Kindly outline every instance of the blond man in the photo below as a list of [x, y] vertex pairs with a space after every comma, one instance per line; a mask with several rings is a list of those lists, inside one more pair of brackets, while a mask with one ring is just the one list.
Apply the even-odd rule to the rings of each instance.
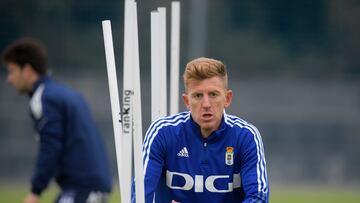
[[207, 58], [198, 58], [188, 63], [183, 75], [185, 88], [183, 95], [183, 100], [189, 111], [180, 113], [157, 119], [150, 126], [146, 134], [143, 147], [145, 178], [145, 194], [146, 202], [228, 202], [268, 202], [269, 190], [263, 144], [260, 133], [255, 126], [235, 116], [224, 113], [226, 108], [230, 106], [234, 94], [228, 87], [228, 79], [225, 65], [219, 60]]

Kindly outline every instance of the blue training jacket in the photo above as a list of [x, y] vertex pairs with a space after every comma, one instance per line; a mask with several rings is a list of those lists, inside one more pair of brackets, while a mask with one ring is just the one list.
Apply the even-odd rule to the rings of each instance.
[[190, 112], [185, 112], [158, 119], [152, 123], [147, 132], [144, 140], [143, 151], [143, 160], [145, 175], [145, 196], [146, 202], [169, 203], [173, 200], [183, 203], [192, 202], [216, 202], [220, 203], [241, 202], [249, 203], [258, 202], [268, 202], [269, 196], [269, 188], [267, 176], [264, 149], [261, 136], [256, 127], [237, 117], [229, 115], [225, 113], [220, 126], [218, 130], [213, 132], [207, 139], [202, 138], [199, 126], [192, 119]]
[[39, 150], [32, 178], [32, 192], [39, 195], [46, 187], [51, 179], [55, 177], [56, 181], [63, 190], [96, 191], [111, 192], [111, 175], [104, 145], [91, 114], [87, 104], [82, 96], [70, 88], [53, 80], [48, 76], [43, 76], [34, 85], [34, 91], [30, 95], [30, 110], [34, 125], [39, 137]]

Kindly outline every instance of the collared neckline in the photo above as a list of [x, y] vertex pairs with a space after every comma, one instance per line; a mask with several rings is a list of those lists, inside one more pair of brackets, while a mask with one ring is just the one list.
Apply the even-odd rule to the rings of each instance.
[[44, 75], [40, 77], [39, 78], [33, 85], [33, 88], [31, 92], [28, 93], [29, 97], [33, 97], [32, 96], [35, 92], [36, 90], [40, 85], [41, 84], [50, 79], [50, 76], [46, 75]]
[[194, 121], [192, 116], [190, 112], [190, 118], [192, 130], [194, 131], [196, 135], [204, 141], [209, 142], [214, 142], [219, 139], [224, 137], [225, 134], [227, 129], [227, 126], [225, 122], [224, 114], [223, 114], [219, 128], [211, 133], [207, 138], [203, 138], [201, 132], [200, 126]]

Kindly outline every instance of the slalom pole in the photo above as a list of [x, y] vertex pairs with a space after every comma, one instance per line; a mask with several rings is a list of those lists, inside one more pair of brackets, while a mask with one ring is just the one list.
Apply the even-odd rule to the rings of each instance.
[[171, 70], [170, 77], [170, 114], [174, 114], [179, 112], [179, 70], [180, 58], [179, 60], [180, 52], [180, 2], [174, 0], [171, 4], [171, 45], [170, 72]]
[[123, 160], [122, 165], [123, 171], [121, 183], [120, 185], [121, 189], [121, 202], [127, 203], [131, 201], [131, 195], [132, 173], [132, 144], [133, 122], [133, 99], [134, 91], [132, 83], [133, 74], [132, 70], [133, 66], [133, 43], [134, 37], [133, 39], [134, 22], [133, 18], [134, 16], [133, 12], [134, 12], [133, 6], [134, 2], [133, 0], [125, 0], [124, 33], [123, 65], [123, 106], [122, 115], [123, 127], [122, 146]]
[[134, 25], [133, 34], [134, 38], [133, 39], [133, 76], [134, 98], [134, 117], [133, 139], [134, 161], [135, 188], [136, 196], [136, 203], [145, 203], [144, 180], [144, 174], [142, 156], [142, 145], [143, 141], [142, 136], [142, 120], [141, 97], [141, 88], [140, 67], [139, 50], [138, 31], [137, 8], [136, 1], [133, 5], [133, 21]]
[[160, 81], [159, 76], [160, 68], [159, 70], [160, 64], [160, 57], [159, 53], [160, 48], [159, 43], [159, 30], [160, 32], [159, 25], [159, 12], [157, 11], [151, 11], [151, 120], [153, 121], [160, 117], [161, 113], [160, 106]]
[[102, 21], [103, 34], [105, 49], [106, 60], [109, 89], [111, 106], [113, 126], [114, 133], [115, 147], [117, 164], [119, 184], [123, 178], [123, 171], [122, 164], [123, 164], [121, 148], [122, 144], [121, 142], [122, 132], [122, 124], [118, 88], [115, 60], [112, 34], [111, 23], [110, 19]]
[[166, 35], [166, 8], [164, 7], [160, 7], [158, 8], [159, 16], [159, 68], [159, 73], [158, 71], [159, 76], [160, 86], [158, 90], [160, 94], [159, 98], [160, 100], [158, 105], [160, 106], [160, 115], [158, 116], [162, 117], [167, 115], [167, 62]]

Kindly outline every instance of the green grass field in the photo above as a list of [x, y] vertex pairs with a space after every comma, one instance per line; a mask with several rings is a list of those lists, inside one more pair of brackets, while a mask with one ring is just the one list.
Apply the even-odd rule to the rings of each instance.
[[[360, 192], [359, 188], [346, 189], [326, 188], [319, 188], [315, 187], [307, 188], [303, 187], [299, 188], [290, 187], [276, 187], [271, 189], [271, 195], [270, 202], [273, 203], [340, 203], [360, 203]], [[0, 185], [0, 203], [21, 203], [27, 192], [26, 186], [7, 185]], [[40, 203], [51, 203], [53, 200], [58, 190], [55, 186], [52, 186], [42, 195]], [[110, 203], [120, 203], [120, 198], [119, 193], [116, 187], [110, 198]]]
[[[12, 184], [8, 185], [0, 184], [0, 203], [22, 203], [24, 198], [27, 194], [29, 189], [25, 186], [21, 185], [22, 186]], [[39, 203], [52, 203], [54, 200], [58, 192], [59, 191], [57, 187], [53, 185], [52, 185], [45, 191], [44, 191], [42, 195]], [[117, 188], [115, 188], [113, 193], [111, 194], [109, 203], [119, 203], [120, 201], [120, 196]]]

